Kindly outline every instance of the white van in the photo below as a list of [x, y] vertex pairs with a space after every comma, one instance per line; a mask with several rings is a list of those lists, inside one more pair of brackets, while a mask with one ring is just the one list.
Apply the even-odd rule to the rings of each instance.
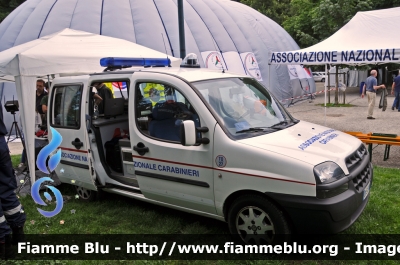
[[[146, 67], [120, 71], [116, 70], [82, 76], [60, 77], [53, 80], [49, 103], [48, 121], [62, 136], [62, 157], [56, 171], [61, 182], [75, 185], [81, 198], [87, 200], [93, 199], [97, 191], [105, 191], [228, 222], [231, 233], [240, 235], [246, 242], [253, 242], [254, 235], [263, 235], [268, 243], [273, 240], [275, 234], [299, 233], [337, 233], [347, 228], [357, 220], [368, 202], [373, 171], [366, 148], [358, 139], [345, 133], [293, 118], [271, 93], [253, 78], [225, 72], [202, 69], [159, 67]], [[104, 99], [104, 113], [98, 114], [94, 105], [92, 85], [98, 82], [114, 88], [114, 98]], [[131, 64], [128, 59], [115, 60], [108, 58], [101, 62], [110, 69]]]

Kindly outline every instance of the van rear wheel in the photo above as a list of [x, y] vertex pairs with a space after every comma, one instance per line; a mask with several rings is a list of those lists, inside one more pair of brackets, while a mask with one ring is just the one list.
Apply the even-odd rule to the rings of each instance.
[[78, 196], [79, 196], [79, 199], [81, 199], [85, 201], [95, 201], [97, 197], [97, 192], [95, 191], [84, 188], [83, 187], [75, 186], [76, 191]]
[[287, 220], [282, 212], [274, 204], [264, 197], [259, 195], [244, 195], [234, 201], [229, 211], [228, 216], [229, 229], [232, 234], [237, 234], [247, 244], [271, 244], [281, 240], [275, 236], [281, 234], [290, 234], [290, 228]]
[[322, 77], [321, 82], [325, 82], [325, 78], [323, 78]]

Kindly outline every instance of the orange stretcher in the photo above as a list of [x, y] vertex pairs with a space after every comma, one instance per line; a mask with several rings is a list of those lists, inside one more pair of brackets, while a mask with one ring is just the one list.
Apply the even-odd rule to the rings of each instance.
[[395, 134], [373, 133], [367, 133], [367, 134], [360, 132], [353, 132], [349, 131], [351, 132], [344, 132], [356, 137], [362, 141], [363, 143], [368, 144], [368, 150], [370, 154], [370, 162], [372, 159], [372, 148], [373, 144], [384, 145], [385, 145], [384, 159], [382, 160], [386, 161], [389, 157], [390, 149], [391, 145], [400, 146], [400, 137]]

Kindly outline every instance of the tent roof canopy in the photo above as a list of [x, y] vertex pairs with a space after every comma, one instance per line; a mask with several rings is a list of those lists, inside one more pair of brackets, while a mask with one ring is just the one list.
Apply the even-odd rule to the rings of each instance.
[[356, 65], [386, 63], [400, 63], [400, 34], [396, 34], [396, 30], [400, 24], [400, 7], [395, 8], [372, 11], [359, 12], [344, 26], [329, 38], [317, 44], [304, 49], [292, 51], [271, 53], [269, 63], [272, 64], [304, 64], [308, 65], [329, 64], [345, 64]]
[[[127, 57], [150, 58], [166, 58], [168, 55], [126, 40], [65, 28], [64, 30], [55, 33], [8, 49], [0, 53], [0, 75], [7, 76], [45, 76], [49, 74], [76, 73], [84, 73], [101, 72], [105, 68], [100, 66], [100, 59], [104, 57]], [[179, 66], [182, 59], [169, 56], [172, 66]]]

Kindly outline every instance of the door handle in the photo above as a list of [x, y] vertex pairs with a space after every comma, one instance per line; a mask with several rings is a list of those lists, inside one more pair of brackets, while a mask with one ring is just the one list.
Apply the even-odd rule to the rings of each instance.
[[75, 146], [76, 149], [81, 149], [79, 148], [83, 147], [83, 142], [81, 142], [79, 138], [76, 138], [75, 140], [70, 143]]
[[139, 142], [138, 144], [133, 147], [133, 148], [138, 154], [142, 156], [146, 153], [149, 152], [149, 148], [145, 146], [142, 142]]

